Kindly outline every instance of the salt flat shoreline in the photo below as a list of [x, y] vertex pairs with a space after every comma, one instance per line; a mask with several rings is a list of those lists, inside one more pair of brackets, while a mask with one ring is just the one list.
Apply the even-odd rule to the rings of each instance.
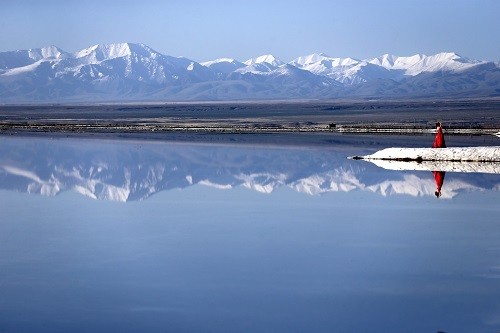
[[205, 135], [228, 135], [237, 136], [241, 134], [252, 136], [264, 135], [266, 140], [272, 136], [290, 134], [303, 137], [308, 134], [329, 136], [338, 134], [361, 135], [401, 135], [430, 136], [434, 131], [434, 122], [439, 121], [443, 122], [446, 135], [489, 136], [500, 131], [500, 100], [496, 99], [489, 100], [439, 101], [361, 101], [327, 102], [315, 101], [265, 102], [183, 103], [67, 105], [8, 105], [0, 106], [0, 135], [25, 135], [90, 136], [95, 135], [112, 137], [131, 136], [154, 138], [178, 136], [187, 139], [191, 136], [197, 136], [199, 140]]
[[[254, 124], [248, 125], [202, 125], [194, 123], [174, 124], [148, 123], [100, 123], [96, 124], [84, 123], [40, 123], [29, 121], [25, 122], [4, 122], [0, 123], [0, 133], [28, 133], [32, 132], [51, 133], [132, 133], [177, 132], [212, 133], [220, 133], [235, 134], [248, 133], [252, 134], [265, 133], [269, 134], [276, 133], [359, 133], [384, 134], [388, 135], [413, 134], [425, 134], [434, 133], [434, 129], [412, 126], [406, 126], [396, 123], [389, 125], [381, 126], [376, 124], [354, 125], [329, 125], [331, 124], [289, 126], [277, 124], [267, 125]], [[498, 128], [472, 128], [456, 127], [446, 129], [446, 134], [461, 135], [494, 135], [500, 131]]]

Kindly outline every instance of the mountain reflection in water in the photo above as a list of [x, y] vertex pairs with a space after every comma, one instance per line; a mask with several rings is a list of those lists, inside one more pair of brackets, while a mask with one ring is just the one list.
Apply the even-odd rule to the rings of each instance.
[[[40, 138], [14, 138], [2, 137], [0, 151], [0, 182], [2, 189], [52, 196], [68, 190], [77, 192], [94, 199], [120, 201], [143, 200], [158, 192], [187, 187], [197, 184], [222, 189], [230, 189], [241, 186], [263, 193], [270, 193], [283, 186], [305, 194], [315, 195], [330, 192], [346, 192], [356, 190], [375, 192], [385, 196], [396, 194], [404, 194], [412, 196], [433, 196], [436, 190], [433, 173], [421, 171], [391, 171], [382, 169], [368, 163], [347, 160], [346, 156], [353, 153], [339, 150], [334, 147], [285, 147], [187, 144], [171, 143], [69, 139], [59, 140]], [[497, 175], [448, 173], [440, 196], [444, 198], [451, 198], [464, 191], [499, 190], [500, 179]]]
[[[366, 143], [291, 147], [148, 142], [0, 137], [0, 289], [0, 332], [359, 332], [497, 332], [500, 322], [500, 272], [499, 175], [446, 172], [441, 195], [454, 200], [435, 200], [436, 181], [431, 171], [386, 170], [368, 162], [347, 160], [348, 155], [369, 153], [381, 146], [366, 148]], [[137, 201], [125, 203], [91, 200], [86, 197], [104, 200]]]

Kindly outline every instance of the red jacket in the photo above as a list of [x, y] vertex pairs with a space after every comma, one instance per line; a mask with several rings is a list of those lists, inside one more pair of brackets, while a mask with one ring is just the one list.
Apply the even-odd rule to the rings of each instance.
[[441, 127], [438, 127], [434, 143], [433, 144], [432, 148], [446, 148], [446, 146], [442, 129]]
[[440, 192], [444, 181], [445, 173], [446, 172], [440, 171], [435, 171], [431, 172], [433, 173], [436, 185], [436, 189], [439, 193]]

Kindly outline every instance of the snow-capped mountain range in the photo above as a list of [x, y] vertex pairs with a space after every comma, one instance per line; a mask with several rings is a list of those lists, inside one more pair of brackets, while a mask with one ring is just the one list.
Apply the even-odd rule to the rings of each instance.
[[76, 101], [184, 100], [288, 99], [356, 97], [371, 98], [500, 96], [500, 62], [477, 61], [465, 58], [453, 53], [440, 53], [429, 56], [420, 54], [404, 57], [387, 54], [372, 59], [335, 58], [322, 53], [301, 56], [287, 63], [271, 55], [264, 55], [244, 61], [227, 58], [223, 58], [200, 63], [186, 58], [164, 55], [143, 44], [119, 43], [95, 45], [72, 54], [54, 46], [27, 50], [0, 52], [0, 103]]

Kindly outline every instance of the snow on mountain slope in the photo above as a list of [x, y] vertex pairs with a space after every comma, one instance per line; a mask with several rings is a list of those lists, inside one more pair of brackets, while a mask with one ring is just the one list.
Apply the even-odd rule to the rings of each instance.
[[[183, 86], [202, 81], [208, 81], [216, 79], [216, 72], [189, 59], [181, 57], [174, 57], [163, 55], [142, 44], [120, 43], [96, 45], [73, 54], [67, 53], [56, 48], [22, 51], [19, 63], [25, 65], [12, 68], [0, 69], [0, 98], [15, 98], [15, 92], [19, 90], [20, 86], [27, 87], [20, 90], [30, 91], [18, 97], [30, 100], [50, 100], [56, 98], [83, 100], [90, 98], [94, 101], [96, 93], [105, 98], [144, 98], [146, 94], [161, 89], [166, 85], [175, 86]], [[0, 53], [0, 63], [6, 57]], [[41, 58], [36, 63], [32, 60]]]
[[95, 63], [102, 60], [115, 58], [130, 55], [130, 49], [127, 43], [118, 43], [120, 44], [104, 45], [94, 45], [90, 47], [77, 52], [74, 54], [75, 58], [82, 59], [88, 59], [89, 62]]
[[[226, 80], [235, 81], [235, 85], [243, 81], [254, 85], [251, 90], [246, 96], [251, 96], [255, 98], [269, 99], [270, 98], [299, 98], [306, 96], [313, 98], [319, 98], [328, 94], [332, 95], [338, 94], [341, 88], [341, 84], [327, 77], [314, 74], [308, 71], [300, 69], [289, 64], [285, 64], [273, 69], [271, 68], [267, 71], [244, 71], [250, 67], [252, 68], [257, 65], [251, 65], [229, 74]], [[230, 98], [230, 96], [223, 94], [221, 98]], [[245, 94], [240, 97], [245, 98]]]
[[388, 78], [394, 79], [398, 78], [398, 72], [391, 72], [383, 67], [374, 65], [366, 62], [350, 58], [333, 58], [321, 53], [319, 54], [313, 54], [294, 59], [290, 64], [318, 75], [323, 75], [345, 84], [349, 85], [358, 84], [381, 78], [385, 79]]
[[286, 81], [290, 83], [294, 81], [308, 81], [312, 83], [315, 82], [321, 84], [334, 84], [333, 81], [314, 74], [306, 70], [301, 69], [289, 64], [285, 64], [278, 67], [269, 67], [264, 64], [254, 64], [237, 70], [229, 75], [227, 79], [248, 79], [252, 78], [263, 81], [278, 80], [282, 83]]
[[43, 59], [62, 59], [70, 57], [70, 54], [62, 50], [55, 46], [50, 46], [48, 47], [28, 50], [29, 57], [35, 61], [37, 61]]
[[[101, 65], [93, 68], [105, 76], [108, 71], [112, 76], [117, 70], [121, 76], [142, 82], [161, 84], [169, 82], [181, 81], [185, 80], [192, 81], [211, 79], [210, 71], [194, 61], [181, 57], [173, 57], [163, 55], [143, 44], [120, 43], [116, 44], [96, 45], [75, 53], [75, 58], [83, 65]], [[80, 74], [85, 75], [85, 70], [79, 70]]]
[[289, 63], [300, 68], [304, 68], [308, 67], [312, 69], [316, 66], [336, 67], [343, 66], [351, 66], [359, 63], [360, 61], [355, 59], [349, 58], [337, 58], [331, 57], [323, 53], [316, 53], [305, 56], [302, 56], [295, 59]]
[[290, 62], [290, 64], [309, 71], [315, 74], [327, 76], [348, 85], [359, 84], [375, 80], [382, 79], [400, 80], [405, 76], [415, 76], [424, 72], [451, 71], [462, 71], [476, 66], [482, 62], [469, 60], [454, 53], [441, 53], [431, 56], [422, 55], [418, 54], [410, 57], [400, 57], [388, 54], [385, 54], [379, 57], [362, 61], [350, 58], [334, 58], [322, 53], [299, 57]]
[[332, 67], [329, 71], [325, 70], [322, 75], [326, 75], [329, 77], [334, 79], [339, 82], [349, 85], [354, 85], [361, 84], [379, 79], [392, 79], [397, 80], [400, 74], [394, 71], [390, 71], [382, 67], [373, 65], [364, 61], [347, 66]]
[[455, 53], [448, 53], [445, 52], [430, 56], [419, 54], [408, 57], [401, 57], [385, 54], [380, 57], [367, 60], [369, 63], [383, 67], [390, 70], [403, 70], [406, 75], [414, 76], [424, 72], [447, 71], [459, 71], [467, 69], [482, 63], [478, 61], [473, 61], [462, 57]]
[[49, 46], [49, 47], [15, 51], [0, 52], [0, 69], [11, 69], [28, 66], [38, 61], [45, 59], [49, 60], [60, 59], [64, 59], [72, 56], [72, 55], [60, 49], [55, 46]]
[[103, 44], [95, 45], [77, 52], [74, 55], [75, 58], [83, 60], [88, 63], [96, 63], [100, 61], [129, 56], [134, 56], [144, 58], [155, 58], [160, 56], [160, 54], [144, 44], [124, 43], [118, 43], [114, 44]]
[[264, 55], [244, 61], [244, 64], [248, 66], [256, 64], [259, 64], [266, 63], [276, 67], [286, 64], [282, 61], [270, 54], [267, 55]]
[[5, 76], [12, 76], [21, 75], [24, 73], [31, 73], [35, 71], [44, 61], [40, 60], [27, 65], [22, 67], [17, 67], [5, 70], [3, 74]]
[[[329, 94], [330, 96], [337, 95], [342, 88], [341, 84], [327, 77], [319, 76], [304, 70], [299, 69], [293, 66], [286, 64], [266, 72], [258, 71], [251, 71], [247, 72], [238, 70], [227, 75], [224, 80], [205, 82], [200, 82], [189, 86], [176, 94], [177, 99], [184, 100], [227, 100], [246, 99], [299, 98], [306, 96], [314, 98], [320, 98]], [[162, 93], [154, 95], [159, 98], [163, 98], [170, 95], [170, 91], [169, 88]], [[246, 66], [251, 67], [256, 65]]]
[[315, 53], [308, 55], [299, 57], [295, 59], [290, 62], [289, 63], [297, 67], [302, 68], [307, 65], [316, 63], [320, 62], [324, 60], [329, 61], [333, 58], [323, 53]]
[[256, 63], [248, 65], [244, 65], [246, 66], [244, 67], [239, 68], [234, 71], [236, 73], [242, 73], [240, 74], [248, 73], [259, 74], [272, 72], [274, 70], [278, 68], [278, 66], [273, 65], [269, 63], [264, 62], [262, 63]]
[[201, 63], [204, 66], [210, 68], [210, 69], [222, 74], [228, 74], [246, 66], [245, 64], [238, 61], [234, 59], [228, 58], [221, 58], [219, 59], [218, 59]]
[[381, 66], [388, 69], [392, 69], [393, 68], [395, 63], [399, 57], [394, 55], [389, 54], [385, 54], [381, 56], [376, 58], [369, 59], [368, 62], [378, 66]]
[[301, 82], [303, 83], [312, 84], [325, 87], [335, 85], [335, 82], [314, 74], [306, 70], [303, 70], [289, 64], [284, 64], [273, 70], [264, 74], [270, 80], [281, 84]]
[[463, 97], [486, 96], [500, 96], [500, 69], [496, 68], [493, 63], [485, 63], [460, 71], [447, 71], [423, 72], [415, 76], [409, 76], [400, 81], [397, 85], [392, 87], [393, 88], [382, 92], [388, 96], [394, 96], [402, 93], [408, 96], [431, 97], [446, 96], [456, 98]]

